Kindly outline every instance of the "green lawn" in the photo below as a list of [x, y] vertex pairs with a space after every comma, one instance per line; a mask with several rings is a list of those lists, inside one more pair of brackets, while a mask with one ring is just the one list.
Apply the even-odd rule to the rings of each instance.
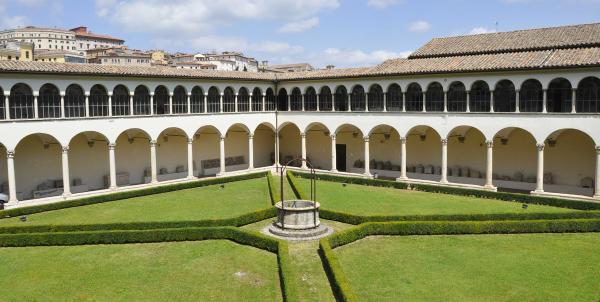
[[214, 219], [235, 217], [253, 211], [266, 208], [271, 205], [268, 194], [268, 189], [266, 178], [255, 179], [226, 183], [223, 189], [219, 185], [215, 185], [128, 199], [47, 212], [29, 215], [26, 223], [20, 222], [18, 218], [0, 219], [0, 226], [9, 225], [64, 224], [81, 224], [131, 222], [193, 220]]
[[600, 301], [600, 233], [580, 234], [474, 235], [444, 236], [370, 237], [335, 250], [350, 284], [360, 301], [544, 301]]
[[277, 256], [269, 252], [224, 240], [191, 242], [61, 247], [0, 248], [0, 278], [5, 281], [0, 296], [0, 301], [281, 301], [282, 297], [279, 282]]
[[[530, 205], [527, 210], [522, 209], [522, 204], [520, 203], [453, 195], [404, 190], [389, 188], [349, 184], [344, 187], [340, 182], [317, 181], [317, 198], [323, 209], [343, 212], [360, 215], [413, 215], [448, 214], [473, 214], [506, 213], [549, 212], [563, 212], [575, 210], [548, 206]], [[308, 179], [297, 178], [299, 185], [306, 194], [310, 194], [310, 183]]]

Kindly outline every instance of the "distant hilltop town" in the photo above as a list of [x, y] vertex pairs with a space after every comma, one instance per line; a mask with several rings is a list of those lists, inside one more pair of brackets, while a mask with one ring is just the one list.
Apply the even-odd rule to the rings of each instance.
[[314, 69], [310, 64], [304, 63], [269, 65], [267, 60], [259, 62], [254, 58], [245, 56], [244, 53], [231, 51], [192, 54], [186, 53], [176, 53], [172, 54], [162, 50], [140, 50], [127, 47], [124, 39], [104, 34], [91, 33], [86, 26], [81, 26], [67, 30], [63, 29], [28, 26], [27, 27], [11, 29], [0, 31], [0, 60], [17, 61], [57, 62], [66, 63], [97, 64], [133, 66], [165, 66], [174, 68], [256, 72], [273, 72], [277, 73], [309, 71]]

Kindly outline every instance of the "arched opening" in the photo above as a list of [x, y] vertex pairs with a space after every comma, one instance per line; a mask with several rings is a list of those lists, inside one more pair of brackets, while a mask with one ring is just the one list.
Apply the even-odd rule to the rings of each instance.
[[406, 111], [413, 112], [418, 112], [423, 110], [423, 96], [422, 89], [420, 85], [416, 83], [412, 83], [407, 87], [406, 98]]
[[15, 149], [15, 170], [17, 199], [23, 200], [35, 199], [63, 195], [62, 163], [61, 159], [62, 147], [60, 143], [53, 137], [47, 134], [38, 133], [27, 136], [20, 140]]
[[536, 140], [530, 133], [520, 128], [510, 127], [499, 131], [494, 137], [493, 154], [493, 173], [494, 185], [500, 190], [528, 193], [536, 188], [537, 164], [537, 159]]
[[251, 101], [251, 105], [252, 111], [256, 112], [263, 111], [263, 106], [262, 101], [263, 103], [263, 97], [261, 89], [257, 87], [255, 87], [252, 93]]
[[250, 107], [250, 99], [248, 91], [245, 87], [241, 87], [239, 90], [238, 95], [238, 111], [241, 112], [248, 112]]
[[253, 140], [254, 146], [254, 167], [256, 168], [269, 166], [273, 166], [275, 163], [275, 133], [274, 129], [272, 125], [266, 123], [262, 123], [255, 129], [254, 134]]
[[371, 130], [369, 137], [370, 173], [380, 178], [396, 179], [396, 178], [400, 177], [401, 163], [401, 149], [400, 136], [396, 129], [388, 125], [379, 125]]
[[114, 88], [112, 98], [112, 112], [113, 116], [125, 116], [130, 114], [130, 105], [129, 107], [130, 98], [128, 89], [124, 85], [119, 85]]
[[38, 104], [38, 110], [39, 118], [57, 118], [61, 117], [61, 98], [60, 93], [58, 89], [55, 85], [51, 84], [45, 84], [39, 89]]
[[4, 194], [9, 195], [8, 173], [7, 160], [7, 150], [5, 146], [4, 145], [0, 143], [0, 193]]
[[197, 130], [194, 136], [193, 147], [193, 159], [195, 163], [200, 163], [198, 167], [200, 169], [199, 174], [200, 177], [205, 176], [212, 176], [216, 175], [220, 172], [220, 140], [221, 134], [214, 126], [204, 126]]
[[571, 84], [567, 79], [561, 78], [556, 78], [551, 81], [548, 88], [547, 95], [547, 112], [571, 112], [572, 106], [572, 88]]
[[91, 131], [87, 131], [78, 134], [73, 137], [69, 143], [69, 152], [70, 188], [72, 193], [77, 193], [105, 189], [110, 186], [110, 169], [108, 143], [108, 139], [103, 135], [97, 132]]
[[101, 85], [94, 85], [90, 90], [90, 95], [88, 100], [89, 112], [89, 116], [92, 117], [104, 116], [108, 116], [109, 112], [109, 97], [106, 89]]
[[548, 192], [572, 194], [588, 196], [594, 196], [596, 156], [595, 144], [592, 138], [584, 132], [574, 129], [561, 129], [551, 134], [546, 138], [544, 152], [544, 191]]
[[184, 87], [180, 86], [176, 86], [173, 92], [172, 106], [173, 114], [184, 114], [188, 112], [187, 104], [188, 100], [188, 97], [187, 92]]
[[331, 91], [329, 87], [327, 86], [323, 86], [320, 91], [319, 98], [319, 110], [322, 111], [331, 111], [332, 109], [333, 103], [333, 99]]
[[479, 80], [472, 84], [469, 99], [469, 106], [471, 112], [490, 112], [490, 105], [491, 93], [488, 84], [484, 81]]
[[449, 182], [479, 185], [485, 185], [487, 154], [487, 150], [486, 139], [482, 132], [475, 128], [470, 126], [459, 126], [450, 131], [447, 137], [448, 161], [447, 165], [448, 169], [447, 174]]
[[439, 112], [443, 111], [444, 107], [444, 93], [442, 85], [438, 82], [434, 82], [429, 84], [426, 93], [426, 111]]
[[279, 91], [277, 99], [277, 110], [280, 111], [288, 111], [288, 95], [286, 90], [284, 89], [286, 88], [283, 88], [279, 90]]
[[201, 87], [197, 86], [194, 86], [191, 93], [190, 105], [191, 107], [191, 113], [202, 113], [205, 111], [204, 104], [204, 100], [205, 96], [203, 91]]
[[[165, 181], [179, 179], [185, 179], [188, 175], [188, 169], [190, 169], [187, 164], [187, 141], [188, 137], [184, 131], [178, 128], [167, 128], [158, 137], [156, 146], [157, 162], [157, 181]], [[146, 176], [144, 180], [145, 183], [151, 183], [151, 177]]]
[[332, 156], [330, 131], [327, 127], [320, 123], [313, 123], [306, 128], [306, 154], [307, 158], [311, 163], [315, 169], [331, 170], [331, 160]]
[[514, 112], [516, 108], [516, 93], [514, 84], [509, 80], [503, 80], [498, 82], [495, 88], [494, 93], [494, 112]]
[[576, 94], [576, 108], [577, 112], [588, 113], [595, 113], [600, 112], [600, 79], [596, 77], [587, 77], [579, 82]]
[[152, 174], [151, 168], [150, 145], [151, 138], [145, 131], [138, 129], [129, 129], [120, 134], [116, 141], [115, 153], [117, 186], [119, 187], [145, 183], [147, 178], [151, 178]]
[[18, 83], [13, 86], [10, 93], [9, 100], [9, 111], [11, 119], [29, 119], [34, 118], [34, 97], [31, 88], [27, 85], [22, 83]]
[[336, 89], [334, 97], [334, 104], [336, 112], [337, 111], [348, 111], [348, 94], [346, 88], [343, 86], [338, 86]]
[[[300, 130], [295, 124], [291, 123], [287, 123], [280, 127], [279, 134], [279, 156], [280, 164], [283, 165], [294, 159], [302, 156]], [[299, 167], [301, 163], [294, 163], [291, 165]]]
[[64, 99], [65, 113], [65, 117], [69, 118], [80, 117], [85, 117], [85, 95], [83, 90], [80, 86], [75, 84], [72, 84], [67, 87]]
[[437, 131], [428, 126], [421, 125], [413, 127], [407, 134], [406, 153], [407, 166], [406, 170], [409, 178], [435, 181], [439, 181], [441, 176], [442, 152], [441, 138]]
[[272, 111], [276, 110], [276, 99], [274, 94], [273, 89], [269, 88], [268, 87], [265, 93], [265, 106], [264, 110], [267, 111]]
[[520, 111], [525, 112], [543, 112], [543, 92], [541, 83], [538, 80], [532, 79], [524, 81], [521, 87], [519, 100], [520, 104]]
[[402, 108], [403, 96], [401, 87], [397, 84], [393, 83], [388, 88], [386, 103], [387, 101], [386, 107], [388, 111], [402, 111], [403, 107]]
[[161, 85], [157, 87], [156, 88], [154, 94], [154, 114], [156, 115], [160, 115], [169, 114], [169, 93], [166, 87]]
[[302, 109], [302, 94], [299, 88], [295, 87], [292, 91], [292, 93], [290, 96], [290, 110], [293, 111], [301, 111]]
[[146, 86], [140, 85], [135, 88], [133, 100], [133, 105], [134, 115], [151, 115], [151, 99], [150, 94]]
[[337, 128], [336, 133], [336, 167], [338, 171], [345, 172], [359, 173], [361, 174], [365, 172], [364, 139], [364, 134], [358, 127], [349, 124], [345, 124]]
[[226, 171], [229, 172], [248, 169], [249, 165], [249, 130], [243, 125], [237, 124], [230, 127], [226, 133], [225, 144], [225, 159]]
[[351, 111], [365, 111], [365, 105], [366, 107], [365, 100], [365, 93], [364, 89], [361, 85], [357, 85], [352, 89], [351, 96]]
[[2, 119], [2, 120], [7, 118], [7, 111], [5, 107], [5, 96], [2, 87], [0, 87], [0, 119]]
[[213, 86], [209, 88], [207, 100], [207, 109], [209, 113], [221, 112], [220, 111], [220, 95], [219, 91], [217, 87]]
[[304, 100], [305, 106], [305, 110], [308, 111], [316, 111], [317, 109], [317, 95], [315, 89], [312, 87], [308, 87], [305, 94]]
[[465, 112], [467, 103], [467, 95], [465, 86], [462, 82], [453, 82], [449, 85], [447, 100], [448, 98], [447, 107], [448, 112]]
[[223, 93], [223, 112], [234, 112], [235, 110], [235, 93], [232, 87], [226, 87]]
[[384, 94], [383, 90], [381, 86], [377, 84], [375, 84], [370, 87], [368, 95], [368, 107], [369, 111], [383, 111], [384, 98]]

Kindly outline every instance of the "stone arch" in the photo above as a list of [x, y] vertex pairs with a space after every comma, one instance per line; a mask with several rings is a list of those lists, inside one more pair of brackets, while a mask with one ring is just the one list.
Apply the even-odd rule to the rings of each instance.
[[266, 89], [265, 94], [265, 106], [264, 110], [267, 111], [273, 111], [277, 109], [277, 99], [275, 96], [273, 89], [269, 87], [269, 88]]
[[134, 115], [151, 115], [151, 98], [149, 90], [145, 85], [139, 85], [134, 89], [133, 105]]
[[204, 125], [195, 131], [193, 143], [193, 160], [196, 164], [196, 168], [200, 177], [215, 175], [220, 173], [220, 139], [224, 136], [215, 126], [209, 125]]
[[76, 84], [70, 84], [66, 89], [64, 99], [65, 117], [69, 118], [78, 117], [85, 117], [85, 93], [83, 89], [80, 85]]
[[547, 93], [547, 112], [572, 112], [572, 97], [573, 95], [572, 90], [572, 86], [569, 80], [562, 78], [556, 78], [549, 82]]
[[501, 190], [505, 189], [521, 191], [527, 193], [535, 189], [535, 183], [537, 167], [537, 161], [536, 140], [534, 135], [525, 129], [517, 127], [508, 127], [498, 131], [493, 137], [493, 173], [494, 185]]
[[220, 98], [221, 98], [219, 90], [216, 86], [211, 86], [208, 91], [207, 100], [207, 112], [211, 113], [220, 112], [221, 110]]
[[[293, 159], [301, 156], [301, 132], [300, 128], [297, 124], [290, 122], [285, 122], [279, 126], [279, 149], [280, 157], [279, 155], [280, 164], [284, 164], [288, 162]], [[299, 167], [300, 163], [297, 163]]]
[[360, 128], [354, 125], [345, 123], [337, 127], [335, 131], [337, 145], [342, 146], [345, 151], [343, 155], [341, 150], [336, 150], [337, 170], [342, 172], [363, 173], [365, 172], [364, 133]]
[[61, 154], [63, 147], [58, 139], [49, 134], [43, 133], [35, 133], [26, 136], [20, 139], [15, 148], [15, 157], [14, 161], [15, 169], [15, 176], [17, 196], [19, 200], [35, 199], [63, 195], [62, 166]]
[[383, 111], [384, 103], [384, 92], [382, 87], [378, 84], [372, 84], [369, 89], [367, 101], [368, 101], [367, 108], [368, 106], [369, 111]]
[[528, 79], [522, 83], [519, 95], [519, 103], [520, 111], [525, 112], [543, 112], [543, 90], [541, 82], [536, 79]]
[[263, 122], [256, 127], [253, 132], [254, 154], [254, 168], [262, 167], [271, 166], [275, 164], [275, 127], [271, 124], [267, 122]]
[[516, 108], [516, 91], [515, 86], [513, 82], [507, 79], [504, 79], [497, 82], [494, 91], [494, 112], [514, 112]]
[[169, 102], [170, 96], [169, 91], [167, 87], [163, 85], [160, 85], [155, 88], [154, 93], [153, 99], [154, 115], [164, 115], [170, 113]]
[[157, 175], [158, 181], [163, 181], [187, 178], [189, 169], [194, 169], [194, 167], [188, 167], [187, 158], [187, 149], [188, 135], [183, 129], [176, 127], [170, 127], [165, 129], [157, 136], [156, 143], [157, 165]]
[[334, 107], [335, 111], [348, 111], [348, 93], [345, 86], [341, 85], [340, 85], [336, 87], [336, 88], [334, 96]]
[[194, 86], [191, 91], [190, 100], [190, 109], [191, 113], [201, 113], [205, 112], [205, 95], [203, 90], [202, 87], [198, 86]]
[[421, 86], [418, 83], [414, 82], [407, 86], [405, 107], [406, 105], [406, 111], [417, 112], [423, 110], [423, 95]]
[[386, 177], [392, 179], [400, 178], [401, 152], [401, 148], [400, 135], [396, 128], [387, 124], [381, 124], [372, 128], [369, 132], [369, 138], [370, 171], [373, 175], [377, 173], [378, 177]]
[[448, 175], [448, 181], [455, 183], [461, 183], [479, 185], [484, 185], [486, 172], [487, 152], [486, 138], [484, 133], [477, 128], [469, 125], [463, 125], [453, 128], [446, 137], [448, 146]]
[[431, 82], [427, 88], [425, 105], [426, 103], [426, 111], [430, 112], [440, 112], [444, 110], [444, 89], [442, 85], [438, 82]]
[[38, 102], [38, 118], [61, 118], [61, 97], [59, 89], [55, 85], [50, 83], [46, 83], [40, 87], [39, 91]]
[[316, 111], [317, 109], [317, 94], [315, 89], [311, 86], [310, 86], [305, 89], [304, 103], [304, 107], [306, 111]]
[[351, 91], [351, 97], [350, 101], [351, 111], [365, 111], [366, 107], [366, 97], [364, 89], [362, 85], [358, 84], [355, 84]]
[[482, 80], [477, 80], [471, 85], [469, 99], [469, 106], [471, 112], [490, 112], [491, 94], [488, 83]]
[[9, 98], [9, 111], [10, 119], [29, 119], [34, 118], [34, 98], [32, 90], [28, 84], [22, 83], [17, 83], [11, 87], [11, 90]]
[[450, 112], [465, 112], [467, 107], [467, 95], [465, 86], [462, 82], [458, 81], [453, 81], [455, 82], [450, 83], [448, 90], [447, 103], [447, 110]]
[[109, 112], [109, 98], [108, 93], [106, 87], [100, 84], [94, 84], [90, 89], [90, 94], [88, 100], [88, 108], [89, 116], [92, 117], [104, 116], [108, 116]]
[[118, 85], [113, 89], [112, 100], [112, 116], [123, 116], [130, 115], [130, 95], [129, 90], [126, 86], [122, 85]]
[[331, 170], [331, 164], [332, 153], [331, 145], [330, 130], [327, 126], [320, 122], [312, 122], [305, 127], [304, 132], [306, 136], [306, 154], [307, 158], [312, 164], [315, 169]]
[[223, 92], [223, 98], [222, 96], [223, 102], [223, 112], [234, 112], [235, 110], [235, 98], [236, 100], [235, 90], [231, 87], [226, 87]]
[[280, 111], [287, 111], [289, 110], [288, 103], [288, 94], [286, 89], [285, 88], [281, 88], [278, 93], [277, 98], [277, 110]]
[[442, 152], [441, 137], [437, 130], [427, 125], [417, 125], [408, 130], [406, 136], [406, 145], [407, 173], [409, 178], [437, 181], [441, 178]]
[[333, 107], [333, 96], [331, 90], [329, 86], [322, 86], [320, 90], [319, 91], [319, 110], [322, 111], [331, 111]]
[[172, 108], [173, 114], [186, 114], [188, 111], [187, 105], [188, 103], [188, 94], [184, 86], [179, 85], [174, 88], [173, 92], [172, 103]]
[[101, 132], [93, 131], [83, 131], [73, 136], [69, 142], [69, 164], [71, 189], [72, 193], [75, 193], [105, 189], [109, 187], [110, 172], [109, 153], [109, 138]]
[[0, 87], [0, 120], [7, 119], [8, 117], [8, 108], [5, 108], [5, 98], [4, 91], [2, 87]]
[[237, 98], [237, 111], [240, 112], [248, 112], [250, 109], [250, 96], [247, 88], [245, 87], [240, 87]]
[[258, 112], [264, 110], [263, 105], [263, 95], [262, 91], [260, 87], [255, 87], [252, 92], [251, 103], [252, 112], [253, 111]]
[[138, 128], [131, 128], [121, 132], [117, 137], [115, 141], [115, 153], [117, 180], [117, 186], [125, 186], [146, 183], [151, 180], [151, 169], [150, 146], [152, 139], [151, 135], [145, 130]]
[[583, 78], [578, 84], [576, 95], [576, 107], [577, 112], [590, 113], [595, 113], [600, 112], [600, 79], [593, 76]]
[[290, 108], [288, 109], [291, 111], [301, 111], [302, 109], [302, 93], [299, 87], [294, 87], [291, 92], [289, 99]]
[[226, 130], [225, 141], [226, 172], [228, 172], [249, 169], [249, 136], [252, 133], [246, 125], [241, 123], [234, 123]]
[[388, 111], [402, 111], [403, 109], [403, 95], [401, 86], [396, 83], [393, 83], [388, 86], [387, 90], [386, 107]]

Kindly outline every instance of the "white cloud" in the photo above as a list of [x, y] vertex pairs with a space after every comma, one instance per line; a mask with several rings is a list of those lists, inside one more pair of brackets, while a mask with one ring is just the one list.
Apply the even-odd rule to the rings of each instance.
[[4, 28], [8, 29], [11, 28], [22, 27], [28, 24], [29, 21], [27, 17], [23, 16], [3, 16], [1, 17], [0, 18], [0, 28]]
[[409, 29], [409, 31], [417, 33], [421, 33], [428, 32], [431, 28], [431, 24], [426, 21], [418, 21], [411, 24], [410, 25], [408, 29]]
[[308, 56], [309, 61], [317, 66], [322, 67], [330, 64], [339, 67], [373, 66], [381, 63], [386, 60], [394, 58], [406, 58], [412, 51], [397, 52], [386, 50], [382, 50], [366, 51], [358, 49], [348, 49], [328, 48], [320, 52], [314, 53]]
[[95, 2], [96, 12], [99, 16], [103, 17], [108, 15], [111, 9], [117, 2], [117, 0], [96, 0]]
[[319, 18], [317, 17], [313, 17], [308, 19], [294, 22], [291, 22], [286, 24], [279, 29], [279, 32], [284, 33], [295, 33], [302, 32], [317, 26], [319, 23]]
[[488, 33], [492, 33], [496, 32], [496, 30], [487, 28], [485, 27], [474, 27], [469, 33], [469, 35], [482, 34]]
[[402, 1], [398, 0], [368, 0], [367, 5], [372, 7], [379, 8], [385, 8], [389, 6], [398, 4]]

